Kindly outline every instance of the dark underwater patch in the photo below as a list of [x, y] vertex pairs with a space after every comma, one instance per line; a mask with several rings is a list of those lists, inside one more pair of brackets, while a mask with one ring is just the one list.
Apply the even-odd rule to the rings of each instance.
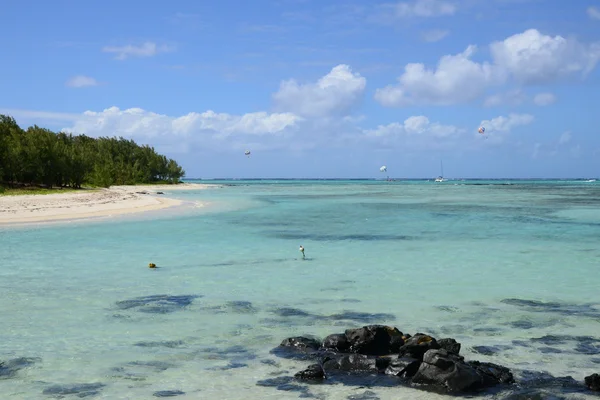
[[562, 350], [552, 347], [541, 347], [537, 349], [542, 353], [547, 354], [555, 354], [562, 353]]
[[140, 312], [147, 313], [154, 313], [161, 314], [170, 313], [181, 310], [192, 304], [193, 300], [203, 296], [195, 295], [153, 295], [149, 296], [137, 297], [135, 298], [116, 302], [116, 305], [119, 309], [126, 310], [134, 309]]
[[77, 384], [55, 385], [50, 386], [43, 390], [41, 394], [52, 396], [57, 396], [60, 398], [65, 395], [77, 395], [77, 397], [81, 398], [98, 395], [101, 389], [107, 385], [100, 383], [85, 383], [83, 384]]
[[346, 310], [332, 315], [323, 315], [311, 313], [297, 308], [283, 307], [270, 311], [280, 317], [288, 318], [293, 317], [301, 318], [315, 322], [318, 321], [351, 321], [359, 323], [372, 323], [386, 321], [392, 321], [396, 318], [393, 314], [385, 313], [369, 313]]
[[576, 304], [553, 302], [545, 302], [534, 300], [529, 300], [513, 298], [500, 300], [501, 302], [507, 304], [519, 307], [532, 312], [539, 312], [552, 313], [570, 316], [581, 316], [595, 318], [600, 318], [600, 310], [596, 309], [593, 304]]
[[301, 392], [301, 397], [314, 397], [310, 392], [307, 386], [295, 383], [294, 377], [289, 376], [281, 376], [283, 377], [270, 378], [262, 380], [257, 381], [256, 384], [258, 386], [268, 387], [272, 387], [278, 390], [283, 391]]
[[279, 239], [300, 240], [307, 240], [320, 242], [325, 241], [403, 241], [416, 239], [412, 236], [402, 235], [368, 234], [347, 234], [343, 235], [337, 234], [314, 234], [299, 232], [292, 232], [285, 230], [287, 231], [268, 231], [264, 233], [270, 237]]
[[507, 349], [507, 346], [474, 346], [470, 349], [476, 353], [488, 356], [492, 356], [497, 354]]
[[375, 392], [368, 390], [360, 394], [356, 394], [350, 395], [347, 398], [347, 400], [378, 400], [380, 399]]
[[41, 362], [41, 358], [35, 357], [21, 357], [5, 361], [0, 361], [0, 380], [5, 379], [14, 378], [20, 370], [31, 366], [36, 363]]
[[178, 390], [165, 390], [161, 391], [153, 392], [153, 396], [162, 398], [165, 397], [173, 397], [186, 394], [185, 393], [185, 392]]
[[324, 318], [339, 321], [351, 321], [368, 324], [374, 323], [382, 321], [391, 321], [395, 320], [395, 316], [393, 314], [381, 313], [372, 313], [349, 311], [344, 311], [344, 312], [331, 315]]
[[243, 364], [245, 367], [246, 361], [257, 359], [257, 355], [245, 347], [240, 345], [236, 345], [223, 348], [208, 348], [201, 351], [205, 354], [203, 358], [211, 360], [226, 360], [230, 362], [230, 367], [226, 369], [240, 368], [234, 365]]
[[207, 307], [203, 307], [203, 309], [216, 313], [225, 313], [248, 314], [254, 314], [258, 312], [258, 309], [255, 308], [250, 301], [230, 301], [222, 305]]
[[435, 308], [439, 310], [444, 312], [455, 313], [460, 311], [457, 307], [449, 306], [435, 306]]
[[160, 341], [148, 342], [142, 341], [144, 342], [138, 342], [134, 344], [135, 346], [142, 347], [155, 348], [159, 347], [172, 348], [177, 348], [185, 345], [185, 342], [181, 340], [176, 340], [172, 341]]
[[121, 366], [115, 367], [111, 369], [111, 376], [114, 378], [136, 381], [145, 381], [151, 373], [159, 373], [176, 366], [174, 364], [161, 361], [133, 361]]

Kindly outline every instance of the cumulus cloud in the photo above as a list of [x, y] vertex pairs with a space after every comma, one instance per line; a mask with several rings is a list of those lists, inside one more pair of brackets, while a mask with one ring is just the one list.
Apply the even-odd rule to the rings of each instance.
[[76, 88], [80, 88], [93, 86], [97, 86], [99, 83], [94, 78], [81, 75], [79, 75], [71, 78], [66, 82], [66, 86]]
[[483, 94], [486, 86], [502, 81], [503, 77], [497, 73], [493, 66], [488, 63], [481, 64], [471, 60], [471, 56], [476, 52], [476, 46], [469, 46], [464, 52], [454, 55], [443, 56], [440, 60], [436, 69], [428, 69], [424, 64], [416, 63], [407, 64], [404, 69], [404, 73], [398, 78], [398, 84], [390, 85], [376, 90], [375, 99], [383, 105], [390, 107], [394, 106], [421, 105], [427, 104], [436, 105], [449, 105], [473, 100]]
[[160, 46], [153, 42], [146, 42], [138, 46], [129, 44], [130, 45], [118, 46], [106, 46], [102, 48], [103, 52], [114, 53], [117, 60], [124, 60], [131, 57], [149, 57], [154, 56], [160, 53], [169, 52], [174, 50], [173, 46], [161, 45]]
[[485, 127], [486, 133], [501, 132], [510, 132], [513, 128], [530, 124], [534, 121], [534, 117], [529, 114], [520, 114], [512, 113], [507, 116], [500, 116], [493, 118], [490, 120], [485, 120], [481, 121], [481, 126]]
[[502, 41], [491, 43], [490, 50], [495, 64], [502, 68], [506, 69], [517, 82], [527, 84], [534, 84], [547, 83], [569, 75], [578, 73], [584, 75], [590, 72], [597, 64], [600, 59], [600, 44], [596, 43], [589, 45], [584, 45], [573, 39], [567, 39], [561, 36], [553, 36], [545, 35], [534, 29], [529, 29], [522, 33], [511, 36]]
[[[466, 50], [459, 54], [442, 56], [435, 68], [429, 68], [420, 63], [407, 64], [397, 83], [376, 90], [375, 99], [384, 106], [393, 107], [412, 105], [449, 105], [470, 102], [484, 95], [490, 87], [511, 81], [521, 85], [530, 85], [548, 83], [571, 76], [584, 77], [597, 66], [600, 56], [600, 43], [583, 44], [574, 39], [545, 35], [534, 29], [530, 29], [490, 44], [490, 52], [492, 56], [492, 62], [476, 62], [471, 59], [476, 50], [474, 45], [468, 46]], [[488, 100], [488, 104], [498, 104], [501, 98], [493, 97]]]
[[554, 94], [550, 93], [540, 93], [536, 95], [535, 95], [533, 100], [536, 105], [541, 106], [545, 106], [553, 104], [556, 100], [556, 96]]
[[596, 8], [598, 7], [591, 6], [587, 8], [587, 13], [589, 17], [593, 19], [600, 20], [600, 9]]
[[350, 66], [342, 64], [335, 67], [327, 74], [314, 83], [301, 84], [292, 79], [281, 83], [279, 89], [273, 96], [275, 107], [278, 111], [285, 111], [308, 117], [319, 117], [333, 115], [347, 115], [362, 97], [366, 86], [366, 79], [357, 73], [353, 73]]
[[422, 33], [422, 38], [424, 41], [432, 43], [433, 42], [437, 42], [448, 36], [450, 32], [447, 30], [442, 30], [437, 29], [428, 31]]
[[411, 116], [402, 123], [397, 122], [386, 125], [380, 125], [375, 129], [365, 130], [364, 132], [367, 136], [372, 138], [387, 137], [406, 135], [415, 135], [441, 138], [453, 136], [462, 131], [461, 129], [451, 125], [443, 125], [437, 122], [431, 123], [427, 117], [423, 116]]

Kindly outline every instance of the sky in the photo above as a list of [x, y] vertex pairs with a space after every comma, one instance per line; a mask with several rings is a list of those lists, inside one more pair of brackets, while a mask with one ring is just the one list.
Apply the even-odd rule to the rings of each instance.
[[600, 132], [597, 121], [600, 99], [600, 0], [429, 0], [383, 1], [296, 0], [210, 1], [175, 0], [167, 2], [120, 1], [8, 0], [2, 6], [0, 82], [0, 113], [13, 116], [23, 128], [33, 125], [96, 137], [124, 137], [149, 146], [179, 162], [189, 178], [382, 178], [382, 173], [396, 178], [431, 178], [440, 175], [442, 161], [446, 178], [587, 178], [600, 176]]

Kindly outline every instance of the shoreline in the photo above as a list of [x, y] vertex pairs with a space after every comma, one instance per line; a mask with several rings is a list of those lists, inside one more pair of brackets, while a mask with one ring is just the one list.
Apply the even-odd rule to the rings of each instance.
[[175, 185], [123, 185], [97, 189], [84, 189], [80, 191], [39, 195], [9, 195], [0, 197], [0, 227], [34, 223], [40, 223], [79, 220], [120, 215], [134, 214], [170, 208], [183, 205], [184, 201], [168, 197], [157, 192], [167, 192], [183, 190], [203, 190], [220, 185], [189, 183], [183, 183]]

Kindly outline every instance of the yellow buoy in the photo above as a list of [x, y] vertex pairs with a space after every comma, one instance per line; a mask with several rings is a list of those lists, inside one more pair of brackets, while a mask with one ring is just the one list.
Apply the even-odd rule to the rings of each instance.
[[149, 263], [148, 267], [151, 268], [156, 268], [156, 264], [153, 263]]

